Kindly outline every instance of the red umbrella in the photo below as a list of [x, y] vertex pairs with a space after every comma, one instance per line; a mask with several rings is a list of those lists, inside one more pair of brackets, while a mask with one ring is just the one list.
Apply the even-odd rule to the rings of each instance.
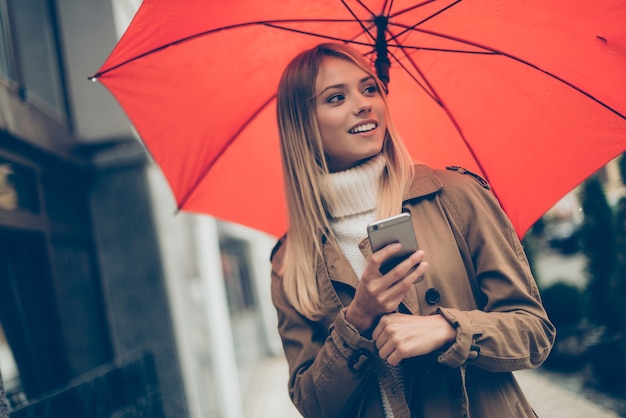
[[274, 102], [278, 79], [287, 62], [300, 51], [325, 40], [343, 41], [352, 44], [377, 63], [382, 78], [389, 77], [389, 100], [394, 121], [415, 159], [437, 167], [458, 164], [487, 178], [520, 236], [554, 203], [594, 171], [626, 149], [626, 2], [619, 0], [527, 0], [385, 1], [363, 0], [272, 1], [144, 0], [129, 28], [94, 78], [104, 84], [120, 103], [169, 182], [181, 209], [209, 214], [278, 235], [285, 231], [286, 221]]

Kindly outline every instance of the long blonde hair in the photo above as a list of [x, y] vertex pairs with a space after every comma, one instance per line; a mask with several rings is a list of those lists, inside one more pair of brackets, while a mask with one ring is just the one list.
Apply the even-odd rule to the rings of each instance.
[[[289, 218], [289, 228], [286, 249], [283, 282], [286, 296], [298, 312], [313, 321], [323, 315], [316, 276], [316, 266], [322, 255], [322, 239], [336, 245], [327, 214], [326, 206], [320, 190], [320, 181], [329, 171], [316, 118], [316, 82], [318, 73], [325, 57], [336, 57], [353, 63], [373, 77], [388, 110], [384, 87], [374, 72], [369, 62], [358, 52], [343, 44], [325, 43], [303, 52], [294, 58], [284, 71], [279, 84], [277, 99], [277, 109], [280, 141]], [[387, 112], [387, 131], [382, 151], [386, 165], [382, 175], [376, 215], [379, 219], [400, 212], [404, 192], [410, 185], [413, 165], [410, 155], [399, 137]]]

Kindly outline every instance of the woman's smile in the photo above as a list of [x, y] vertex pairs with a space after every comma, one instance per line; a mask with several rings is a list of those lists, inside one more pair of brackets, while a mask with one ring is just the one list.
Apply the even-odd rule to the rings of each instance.
[[325, 153], [326, 153], [330, 171], [341, 171], [355, 166], [381, 152], [386, 133], [386, 106], [375, 81], [371, 76], [356, 65], [346, 60], [333, 57], [326, 57], [321, 65], [316, 82], [316, 116]]
[[371, 132], [376, 129], [378, 125], [377, 124], [376, 122], [367, 122], [359, 124], [351, 129], [350, 129], [349, 133], [354, 134], [367, 133]]

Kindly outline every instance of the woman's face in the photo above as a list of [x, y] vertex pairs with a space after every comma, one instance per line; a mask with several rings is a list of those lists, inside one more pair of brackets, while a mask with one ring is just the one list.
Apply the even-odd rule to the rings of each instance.
[[320, 131], [322, 143], [327, 157], [330, 171], [341, 171], [355, 166], [381, 152], [386, 132], [386, 108], [373, 77], [348, 60], [332, 57], [326, 57], [321, 65], [316, 82], [316, 116]]

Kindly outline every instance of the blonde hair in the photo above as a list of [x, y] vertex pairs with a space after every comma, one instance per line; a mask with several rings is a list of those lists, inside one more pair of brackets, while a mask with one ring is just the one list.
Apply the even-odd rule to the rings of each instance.
[[[284, 264], [283, 284], [286, 296], [299, 313], [314, 321], [323, 315], [316, 276], [316, 266], [322, 255], [322, 240], [326, 239], [336, 245], [327, 214], [325, 203], [320, 190], [320, 182], [329, 171], [316, 118], [316, 94], [315, 90], [318, 72], [326, 57], [336, 57], [353, 63], [373, 77], [387, 109], [385, 88], [373, 71], [369, 62], [357, 51], [343, 44], [325, 43], [303, 52], [294, 58], [284, 71], [279, 84], [277, 98], [277, 109], [281, 151], [289, 218], [289, 227]], [[387, 111], [387, 131], [382, 151], [387, 166], [383, 172], [376, 213], [377, 219], [400, 213], [403, 193], [410, 185], [413, 173], [413, 163], [406, 148], [398, 136]], [[326, 199], [332, 199], [332, 193]]]

